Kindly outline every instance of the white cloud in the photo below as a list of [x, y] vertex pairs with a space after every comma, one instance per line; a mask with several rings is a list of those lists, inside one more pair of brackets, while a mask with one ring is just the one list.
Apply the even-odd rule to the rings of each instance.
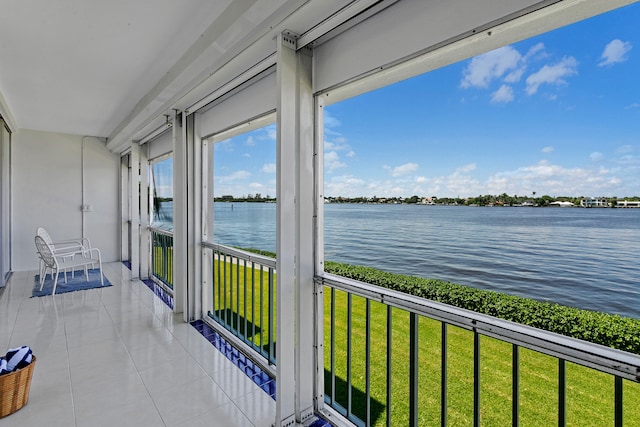
[[396, 167], [392, 169], [391, 173], [393, 177], [396, 177], [409, 174], [418, 170], [419, 166], [418, 164], [414, 163], [407, 163]]
[[231, 174], [221, 178], [225, 180], [226, 181], [235, 181], [245, 179], [251, 176], [251, 173], [247, 171], [243, 170], [239, 170], [239, 171], [234, 172]]
[[344, 175], [340, 176], [336, 176], [325, 182], [325, 195], [330, 196], [357, 197], [369, 194], [367, 190], [367, 183], [362, 179], [356, 178], [350, 175]]
[[253, 182], [249, 184], [249, 188], [255, 191], [259, 192], [263, 191], [267, 188], [264, 184], [255, 182]]
[[558, 85], [567, 83], [565, 78], [577, 74], [577, 67], [578, 63], [576, 59], [572, 57], [564, 57], [561, 61], [554, 65], [545, 65], [538, 71], [530, 75], [526, 80], [526, 92], [530, 95], [534, 95], [542, 84], [551, 84]]
[[631, 42], [624, 42], [618, 39], [615, 39], [608, 43], [605, 47], [603, 52], [601, 56], [602, 61], [597, 65], [601, 67], [614, 64], [623, 62], [628, 59], [626, 55], [632, 48]]
[[341, 122], [335, 117], [326, 110], [328, 109], [324, 109], [324, 126], [332, 129], [340, 126]]
[[248, 136], [245, 142], [245, 145], [250, 146], [255, 146], [255, 141], [252, 135]]
[[339, 154], [335, 151], [329, 151], [324, 154], [324, 161], [325, 169], [331, 172], [337, 169], [346, 167], [346, 164], [340, 160]]
[[502, 77], [505, 73], [512, 72], [517, 69], [522, 56], [517, 50], [510, 46], [504, 46], [504, 47], [491, 51], [473, 58], [467, 67], [463, 72], [463, 77], [461, 84], [461, 88], [478, 87], [486, 88], [492, 80]]
[[477, 166], [475, 163], [470, 163], [472, 164], [468, 164], [455, 169], [455, 174], [469, 173], [475, 170]]
[[604, 155], [602, 153], [598, 152], [592, 152], [589, 157], [593, 161], [600, 161], [604, 159]]
[[508, 103], [514, 100], [513, 87], [503, 84], [497, 91], [492, 94], [491, 101], [493, 103]]
[[548, 147], [544, 147], [541, 151], [544, 153], [550, 153], [554, 151], [554, 147], [550, 146], [546, 146]]
[[420, 177], [416, 177], [415, 181], [417, 182], [415, 183], [423, 183], [427, 182], [427, 178], [423, 176], [418, 176]]
[[261, 172], [272, 174], [272, 173], [276, 173], [276, 164], [274, 163], [266, 163], [268, 164], [264, 164], [261, 170], [263, 171]]
[[625, 154], [632, 153], [636, 150], [635, 149], [632, 145], [623, 145], [617, 148], [616, 147], [615, 153], [618, 154]]
[[640, 108], [640, 103], [635, 102], [625, 107], [625, 109], [635, 109]]

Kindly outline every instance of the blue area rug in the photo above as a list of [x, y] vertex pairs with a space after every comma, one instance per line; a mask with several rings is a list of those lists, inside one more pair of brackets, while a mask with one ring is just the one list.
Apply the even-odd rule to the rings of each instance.
[[[67, 281], [65, 284], [64, 275], [60, 272], [56, 289], [56, 295], [59, 294], [101, 287], [100, 277], [98, 269], [89, 269], [89, 281], [85, 280], [84, 270], [75, 271], [73, 279], [71, 273], [67, 273]], [[34, 279], [34, 287], [32, 293], [32, 297], [38, 297], [52, 294], [53, 284], [53, 279], [50, 274], [47, 273], [42, 291], [40, 291], [40, 275], [36, 275]], [[104, 287], [108, 287], [112, 285], [105, 276], [104, 279]]]

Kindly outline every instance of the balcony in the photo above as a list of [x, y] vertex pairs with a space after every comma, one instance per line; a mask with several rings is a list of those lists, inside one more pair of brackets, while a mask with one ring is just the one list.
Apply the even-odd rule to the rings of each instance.
[[[0, 86], [0, 349], [29, 344], [38, 357], [28, 406], [0, 421], [0, 426], [198, 425], [261, 426], [321, 425], [327, 420], [338, 426], [401, 425], [470, 425], [581, 424], [631, 426], [637, 423], [640, 400], [640, 357], [327, 274], [323, 266], [324, 107], [624, 5], [632, 0], [484, 1], [421, 2], [392, 0], [228, 2], [187, 1], [161, 8], [151, 4], [79, 6], [77, 1], [15, 3], [3, 11]], [[220, 245], [213, 240], [213, 144], [274, 123], [277, 180], [276, 260]], [[56, 237], [87, 235], [103, 252], [106, 275], [114, 287], [30, 299], [37, 262], [33, 248], [33, 231], [40, 225], [55, 231]], [[152, 229], [149, 164], [171, 155], [173, 232]], [[150, 275], [157, 279], [160, 298], [145, 282]]]
[[120, 263], [105, 264], [105, 275], [114, 286], [107, 288], [30, 299], [35, 271], [15, 273], [0, 297], [0, 348], [29, 344], [38, 358], [33, 377], [29, 403], [18, 411], [0, 420], [0, 426], [126, 426], [185, 426], [210, 425], [213, 419], [217, 425], [234, 426], [269, 426], [275, 418], [275, 400], [191, 325], [185, 322], [177, 315], [141, 281], [129, 279], [130, 271]]

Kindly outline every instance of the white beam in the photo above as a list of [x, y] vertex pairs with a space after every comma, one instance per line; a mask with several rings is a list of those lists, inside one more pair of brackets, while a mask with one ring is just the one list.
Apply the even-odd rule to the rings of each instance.
[[312, 64], [311, 49], [304, 48], [297, 51], [296, 90], [297, 134], [296, 193], [296, 330], [295, 366], [296, 380], [296, 422], [302, 423], [314, 415], [314, 399], [315, 363], [314, 340], [315, 322], [322, 322], [322, 317], [314, 319], [314, 214], [315, 210], [314, 165], [314, 98], [312, 88]]
[[186, 304], [187, 298], [187, 218], [187, 154], [186, 145], [184, 141], [186, 137], [186, 121], [183, 116], [182, 126], [178, 126], [178, 122], [173, 128], [174, 154], [173, 163], [173, 182], [174, 196], [173, 200], [174, 236], [173, 276], [174, 288], [174, 313], [184, 313], [184, 321], [189, 321], [189, 315]]
[[129, 231], [131, 273], [131, 279], [138, 279], [140, 276], [140, 255], [139, 251], [140, 223], [140, 217], [139, 213], [140, 205], [139, 201], [140, 197], [140, 148], [139, 144], [135, 142], [131, 142], [130, 164], [129, 199], [129, 217], [131, 225]]
[[139, 187], [140, 195], [139, 199], [140, 219], [139, 248], [139, 267], [140, 279], [148, 279], [150, 268], [150, 245], [149, 218], [150, 195], [149, 188], [149, 164], [147, 152], [149, 147], [147, 145], [143, 146], [139, 146], [140, 166], [140, 183]]
[[295, 377], [293, 368], [295, 361], [294, 353], [295, 339], [295, 306], [296, 204], [296, 147], [297, 143], [296, 124], [296, 90], [295, 86], [296, 70], [295, 38], [280, 33], [277, 38], [277, 121], [276, 178], [277, 182], [276, 233], [276, 254], [277, 330], [276, 353], [277, 357], [276, 378], [277, 383], [276, 414], [276, 427], [289, 426], [295, 424]]

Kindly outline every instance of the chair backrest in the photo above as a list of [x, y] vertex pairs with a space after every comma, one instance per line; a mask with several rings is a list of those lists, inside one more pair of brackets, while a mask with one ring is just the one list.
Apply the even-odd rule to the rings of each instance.
[[35, 243], [37, 251], [45, 264], [46, 265], [51, 268], [56, 268], [56, 261], [53, 250], [43, 237], [36, 235], [35, 238]]
[[52, 245], [53, 241], [49, 234], [44, 228], [40, 227], [38, 227], [36, 232], [36, 236], [40, 236], [47, 244]]

